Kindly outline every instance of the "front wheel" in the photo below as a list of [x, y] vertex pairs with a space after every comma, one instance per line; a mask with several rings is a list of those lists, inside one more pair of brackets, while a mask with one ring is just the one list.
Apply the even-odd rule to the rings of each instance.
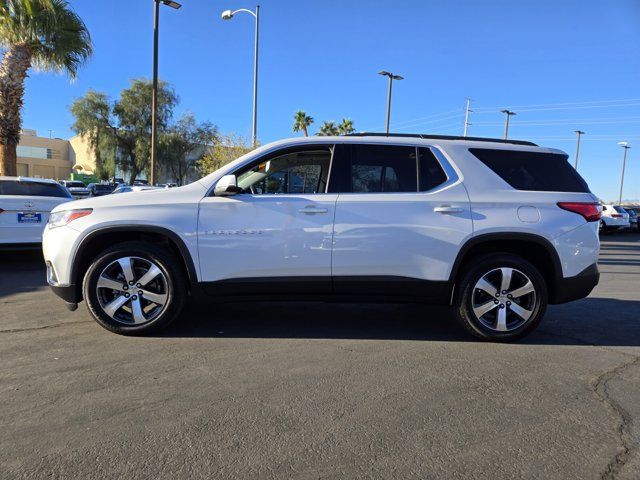
[[545, 312], [547, 304], [547, 288], [544, 279], [540, 273], [532, 264], [520, 257], [510, 254], [492, 254], [477, 259], [468, 266], [468, 271], [464, 273], [457, 287], [455, 299], [455, 314], [460, 324], [471, 334], [484, 340], [497, 341], [511, 341], [525, 336], [537, 327]]
[[141, 335], [160, 330], [170, 324], [179, 314], [183, 306], [186, 294], [184, 274], [173, 255], [157, 245], [143, 242], [126, 242], [112, 247], [101, 253], [88, 269], [83, 282], [83, 294], [89, 310], [96, 321], [105, 328], [113, 332], [126, 335]]

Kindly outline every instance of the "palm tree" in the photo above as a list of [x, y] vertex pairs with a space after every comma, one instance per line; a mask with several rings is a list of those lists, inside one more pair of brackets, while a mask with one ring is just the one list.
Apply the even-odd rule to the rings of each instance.
[[0, 0], [0, 45], [4, 50], [0, 64], [0, 175], [15, 176], [17, 172], [16, 161], [16, 149], [19, 142], [22, 123], [21, 111], [24, 100], [24, 83], [31, 67], [44, 71], [64, 72], [74, 79], [78, 69], [92, 54], [92, 46], [89, 33], [84, 23], [70, 8], [67, 0]]
[[344, 135], [349, 134], [354, 132], [355, 130], [352, 119], [343, 118], [342, 122], [338, 125], [338, 128], [339, 134]]
[[294, 118], [293, 131], [296, 132], [302, 131], [305, 137], [309, 136], [308, 135], [308, 127], [315, 122], [314, 121], [313, 117], [307, 115], [303, 110], [300, 110], [295, 113]]
[[339, 132], [338, 128], [333, 121], [325, 121], [321, 127], [320, 128], [317, 134], [319, 136], [335, 136], [339, 134]]

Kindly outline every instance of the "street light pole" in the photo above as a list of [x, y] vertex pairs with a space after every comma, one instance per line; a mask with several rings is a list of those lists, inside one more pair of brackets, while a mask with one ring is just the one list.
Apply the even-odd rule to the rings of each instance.
[[505, 113], [506, 114], [506, 118], [504, 134], [504, 140], [508, 140], [508, 132], [509, 128], [510, 118], [512, 115], [516, 115], [516, 113], [507, 109], [503, 109], [505, 110], [501, 110], [501, 113]]
[[391, 106], [392, 90], [393, 80], [402, 80], [405, 78], [399, 75], [395, 75], [389, 72], [385, 71], [380, 71], [379, 74], [383, 76], [387, 76], [389, 80], [388, 81], [387, 109], [386, 116], [386, 133], [388, 137], [390, 128], [390, 118]]
[[158, 99], [158, 61], [159, 39], [159, 18], [160, 2], [174, 9], [179, 9], [182, 5], [172, 0], [154, 0], [154, 48], [153, 71], [152, 102], [151, 148], [150, 171], [150, 184], [155, 185], [155, 167], [157, 152], [157, 121]]
[[255, 19], [255, 36], [254, 59], [253, 105], [252, 126], [252, 145], [255, 149], [257, 145], [257, 110], [258, 88], [259, 43], [259, 22], [260, 6], [257, 4], [255, 12], [244, 8], [238, 9], [234, 11], [228, 10], [223, 11], [221, 17], [224, 20], [230, 20], [236, 13], [243, 12], [251, 14]]
[[581, 135], [585, 134], [585, 132], [580, 130], [576, 130], [575, 132], [577, 135], [577, 141], [575, 158], [574, 165], [574, 169], [577, 170], [579, 157], [580, 147]]
[[618, 205], [621, 205], [622, 201], [622, 197], [624, 180], [625, 170], [626, 164], [627, 152], [630, 147], [627, 142], [619, 142], [619, 145], [624, 149], [623, 160], [621, 179], [619, 197]]

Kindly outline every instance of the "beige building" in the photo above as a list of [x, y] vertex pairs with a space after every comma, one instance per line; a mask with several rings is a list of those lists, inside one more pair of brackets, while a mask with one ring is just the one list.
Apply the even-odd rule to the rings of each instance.
[[22, 176], [56, 179], [68, 179], [70, 174], [77, 165], [82, 166], [77, 171], [85, 173], [92, 173], [95, 165], [95, 160], [93, 154], [86, 141], [81, 136], [75, 136], [69, 140], [57, 138], [40, 137], [35, 130], [23, 129], [17, 151], [17, 175]]

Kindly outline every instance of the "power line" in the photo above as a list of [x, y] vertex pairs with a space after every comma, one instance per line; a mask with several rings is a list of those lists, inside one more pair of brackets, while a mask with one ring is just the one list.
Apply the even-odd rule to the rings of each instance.
[[[640, 98], [635, 98], [633, 99], [605, 100], [586, 101], [578, 102], [548, 103], [549, 104], [535, 104], [514, 106], [510, 106], [510, 108], [517, 109], [524, 111], [526, 109], [534, 109], [548, 107], [558, 107], [577, 108], [581, 107], [590, 108], [588, 107], [625, 106], [633, 101], [633, 105], [639, 104]], [[499, 107], [486, 107], [476, 108], [477, 111], [493, 111], [505, 108], [501, 106]], [[606, 105], [599, 105], [601, 104], [608, 104]]]

